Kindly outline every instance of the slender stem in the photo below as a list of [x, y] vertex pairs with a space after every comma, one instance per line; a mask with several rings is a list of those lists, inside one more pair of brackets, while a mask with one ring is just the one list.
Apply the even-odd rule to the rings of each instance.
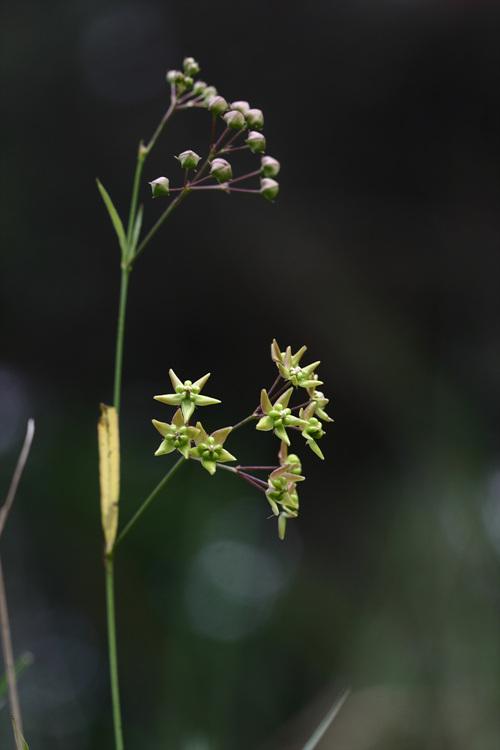
[[9, 703], [11, 713], [14, 724], [15, 739], [17, 734], [23, 735], [22, 719], [18, 693], [17, 688], [16, 674], [12, 643], [4, 579], [3, 570], [0, 560], [0, 619], [2, 639], [2, 648], [7, 680]]
[[274, 392], [276, 388], [279, 384], [282, 378], [281, 373], [277, 375], [276, 379], [268, 391], [268, 396], [271, 397], [271, 396]]
[[252, 413], [232, 427], [232, 432], [233, 432], [246, 424], [251, 421], [258, 418], [258, 414]]
[[[14, 738], [17, 746], [19, 742], [18, 738], [23, 735], [22, 717], [17, 687], [16, 668], [14, 660], [10, 624], [4, 578], [2, 565], [0, 560], [0, 625], [3, 655], [7, 681], [9, 705], [14, 725]], [[14, 471], [5, 502], [0, 510], [0, 536], [3, 531], [10, 511], [14, 502], [21, 477], [28, 458], [34, 434], [34, 419], [28, 419], [26, 433], [23, 445]]]
[[31, 417], [28, 422], [24, 441], [15, 469], [9, 488], [6, 499], [0, 510], [0, 537], [3, 532], [8, 515], [14, 502], [20, 480], [28, 458], [34, 434], [35, 426], [34, 420]]
[[119, 545], [127, 535], [155, 498], [174, 475], [180, 467], [187, 460], [183, 457], [180, 457], [163, 478], [143, 502], [135, 513], [118, 536], [118, 537], [115, 543], [115, 547]]
[[133, 183], [133, 187], [129, 215], [127, 233], [127, 239], [130, 253], [130, 245], [137, 212], [137, 205], [143, 168], [147, 153], [142, 142], [141, 142], [139, 146], [137, 159]]
[[122, 267], [121, 278], [119, 307], [116, 340], [115, 368], [114, 381], [114, 388], [113, 403], [118, 413], [120, 412], [123, 359], [125, 324], [130, 267]]
[[265, 466], [261, 465], [259, 466], [240, 466], [236, 467], [236, 471], [239, 472], [242, 470], [249, 471], [253, 470], [254, 471], [272, 471], [280, 467], [276, 466], [277, 465], [271, 466]]
[[238, 472], [238, 476], [239, 476], [254, 487], [261, 491], [265, 492], [267, 484], [265, 486], [261, 485], [258, 479], [242, 472]]
[[247, 174], [231, 179], [229, 182], [230, 185], [237, 182], [243, 181], [250, 178], [261, 174], [261, 169], [258, 169]]
[[170, 104], [162, 119], [156, 129], [146, 147], [147, 154], [149, 154], [155, 145], [163, 129], [170, 118], [174, 112], [176, 108], [177, 101], [176, 96], [175, 85], [171, 85], [171, 99]]
[[157, 232], [172, 212], [182, 201], [189, 194], [190, 190], [189, 188], [183, 188], [179, 194], [169, 205], [150, 230], [146, 236], [139, 245], [133, 260], [135, 261], [144, 250], [147, 245]]
[[105, 557], [107, 617], [109, 662], [111, 687], [113, 717], [115, 744], [116, 750], [123, 750], [124, 746], [120, 702], [120, 694], [118, 672], [116, 635], [115, 601], [114, 588], [114, 565], [113, 556], [110, 555]]

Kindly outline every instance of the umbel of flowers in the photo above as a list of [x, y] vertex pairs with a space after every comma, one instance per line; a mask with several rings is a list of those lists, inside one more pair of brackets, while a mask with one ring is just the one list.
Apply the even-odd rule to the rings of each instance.
[[[271, 202], [278, 196], [279, 186], [276, 178], [280, 170], [280, 164], [274, 157], [266, 155], [267, 143], [264, 133], [264, 116], [262, 111], [244, 100], [228, 101], [215, 87], [197, 78], [201, 68], [193, 57], [186, 57], [183, 63], [183, 70], [168, 70], [166, 78], [171, 88], [171, 100], [174, 111], [193, 109], [206, 109], [210, 115], [210, 146], [204, 158], [190, 147], [177, 155], [176, 159], [184, 172], [182, 184], [172, 187], [170, 177], [160, 176], [150, 182], [153, 198], [167, 197], [172, 193], [186, 195], [194, 191], [217, 190], [226, 193], [258, 193]], [[257, 160], [257, 165], [240, 175], [234, 177], [232, 164], [228, 160], [235, 152], [246, 151]], [[250, 187], [244, 183], [252, 179], [259, 178], [258, 187]]]
[[[264, 494], [278, 523], [279, 539], [285, 538], [287, 520], [297, 518], [299, 511], [299, 498], [297, 485], [304, 480], [301, 461], [296, 452], [289, 452], [293, 435], [299, 432], [306, 444], [319, 458], [325, 459], [319, 443], [325, 434], [324, 424], [333, 421], [324, 409], [330, 401], [319, 388], [323, 384], [316, 371], [321, 362], [317, 361], [305, 365], [301, 362], [307, 349], [304, 345], [293, 355], [290, 345], [282, 352], [275, 339], [271, 346], [271, 357], [278, 370], [277, 378], [269, 389], [262, 389], [259, 404], [252, 413], [233, 426], [219, 428], [209, 434], [199, 419], [194, 425], [190, 423], [196, 408], [219, 404], [220, 400], [201, 393], [209, 378], [210, 372], [195, 381], [180, 379], [173, 370], [169, 371], [173, 392], [153, 397], [157, 401], [176, 408], [170, 423], [153, 420], [153, 424], [163, 438], [154, 455], [160, 456], [178, 451], [184, 459], [197, 461], [211, 476], [219, 469], [231, 472], [250, 484]], [[226, 441], [234, 430], [254, 421], [257, 431], [272, 431], [279, 441], [278, 464], [268, 466], [244, 465], [228, 465], [239, 460], [225, 448]], [[298, 394], [299, 404], [292, 405], [293, 397]]]

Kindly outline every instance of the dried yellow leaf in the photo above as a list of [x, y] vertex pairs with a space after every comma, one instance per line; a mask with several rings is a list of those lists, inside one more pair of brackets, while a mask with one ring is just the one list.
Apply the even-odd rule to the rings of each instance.
[[105, 550], [107, 555], [112, 552], [116, 537], [118, 525], [118, 506], [120, 487], [120, 452], [118, 418], [117, 410], [113, 407], [101, 404], [101, 414], [98, 425], [99, 466], [101, 507], [101, 517], [105, 541]]

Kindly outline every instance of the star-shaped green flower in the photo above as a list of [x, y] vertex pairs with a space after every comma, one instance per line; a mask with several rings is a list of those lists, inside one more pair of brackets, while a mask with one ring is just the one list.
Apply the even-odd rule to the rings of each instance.
[[262, 390], [260, 403], [261, 409], [264, 415], [259, 421], [256, 426], [256, 430], [269, 431], [273, 430], [275, 435], [289, 446], [290, 442], [286, 429], [287, 427], [302, 426], [304, 421], [301, 418], [295, 417], [288, 406], [293, 390], [293, 388], [289, 388], [272, 404], [265, 389]]
[[203, 467], [212, 475], [216, 472], [217, 463], [223, 463], [238, 460], [233, 455], [222, 447], [233, 427], [222, 428], [215, 431], [209, 436], [199, 421], [196, 426], [198, 433], [195, 439], [195, 447], [191, 448], [190, 453], [190, 457], [199, 459]]
[[315, 407], [314, 414], [318, 416], [322, 420], [326, 422], [333, 422], [334, 420], [328, 415], [324, 409], [325, 406], [329, 403], [329, 399], [325, 397], [321, 391], [315, 390], [315, 388], [312, 388], [307, 390], [312, 403], [314, 403]]
[[155, 453], [156, 456], [165, 455], [177, 450], [187, 459], [188, 458], [192, 440], [198, 435], [198, 429], [185, 423], [181, 409], [177, 409], [170, 424], [153, 419], [152, 423], [164, 439]]
[[324, 456], [317, 442], [317, 440], [324, 436], [325, 432], [323, 429], [322, 423], [314, 416], [315, 406], [314, 402], [313, 402], [299, 412], [301, 417], [305, 424], [301, 429], [302, 434], [311, 450], [320, 458], [324, 461]]
[[298, 455], [294, 454], [288, 454], [288, 447], [286, 443], [282, 441], [278, 455], [281, 467], [286, 466], [289, 472], [298, 476], [302, 475], [302, 466], [301, 461]]
[[282, 377], [296, 387], [311, 388], [323, 384], [314, 373], [315, 369], [319, 366], [320, 361], [314, 362], [304, 367], [300, 367], [299, 363], [308, 347], [302, 346], [294, 355], [289, 345], [283, 353], [281, 351], [277, 342], [274, 338], [271, 347], [271, 357], [276, 364]]
[[175, 393], [154, 396], [154, 399], [168, 405], [180, 406], [184, 417], [185, 422], [188, 422], [194, 411], [197, 406], [205, 406], [222, 403], [218, 399], [200, 395], [200, 393], [210, 376], [210, 372], [193, 382], [189, 379], [183, 382], [178, 378], [174, 371], [170, 369], [169, 374]]

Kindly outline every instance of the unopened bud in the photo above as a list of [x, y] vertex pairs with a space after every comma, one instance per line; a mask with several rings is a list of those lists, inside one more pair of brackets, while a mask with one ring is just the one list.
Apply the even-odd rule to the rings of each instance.
[[221, 96], [214, 96], [208, 100], [208, 108], [213, 114], [218, 115], [222, 114], [228, 110], [228, 104], [226, 100]]
[[214, 176], [219, 183], [225, 182], [232, 178], [232, 168], [229, 162], [222, 158], [215, 158], [211, 163], [210, 174]]
[[263, 153], [266, 148], [266, 140], [263, 134], [257, 131], [250, 131], [247, 138], [245, 142], [253, 153]]
[[260, 192], [267, 200], [272, 201], [276, 198], [279, 192], [279, 186], [278, 182], [273, 179], [267, 178], [262, 178], [260, 184]]
[[206, 90], [207, 86], [206, 82], [199, 80], [195, 82], [194, 81], [193, 89], [193, 93], [197, 95], [202, 94]]
[[274, 158], [270, 156], [263, 156], [261, 160], [261, 171], [264, 177], [276, 177], [280, 170], [280, 162]]
[[183, 169], [192, 169], [196, 168], [201, 158], [198, 154], [191, 150], [186, 150], [181, 153], [176, 157], [179, 161]]
[[223, 119], [224, 119], [228, 127], [235, 130], [241, 130], [246, 127], [246, 122], [243, 114], [239, 111], [232, 109], [224, 115]]
[[154, 180], [149, 183], [152, 190], [152, 194], [153, 198], [168, 196], [170, 191], [169, 184], [169, 179], [163, 176]]
[[166, 79], [169, 83], [174, 84], [178, 82], [184, 78], [184, 77], [181, 71], [175, 70], [169, 70], [166, 75]]
[[244, 115], [249, 111], [250, 107], [249, 102], [240, 100], [232, 103], [231, 102], [231, 107], [232, 109], [240, 112]]
[[193, 87], [194, 81], [192, 77], [191, 76], [187, 76], [185, 75], [182, 82], [185, 89], [190, 89]]
[[259, 109], [249, 109], [245, 115], [248, 126], [255, 129], [260, 130], [264, 127], [264, 117], [262, 111]]
[[217, 95], [217, 89], [213, 86], [206, 86], [204, 90], [203, 94], [205, 101], [207, 101], [211, 98]]
[[190, 77], [195, 76], [199, 73], [200, 67], [197, 61], [192, 57], [186, 57], [183, 62], [183, 69], [185, 74]]

